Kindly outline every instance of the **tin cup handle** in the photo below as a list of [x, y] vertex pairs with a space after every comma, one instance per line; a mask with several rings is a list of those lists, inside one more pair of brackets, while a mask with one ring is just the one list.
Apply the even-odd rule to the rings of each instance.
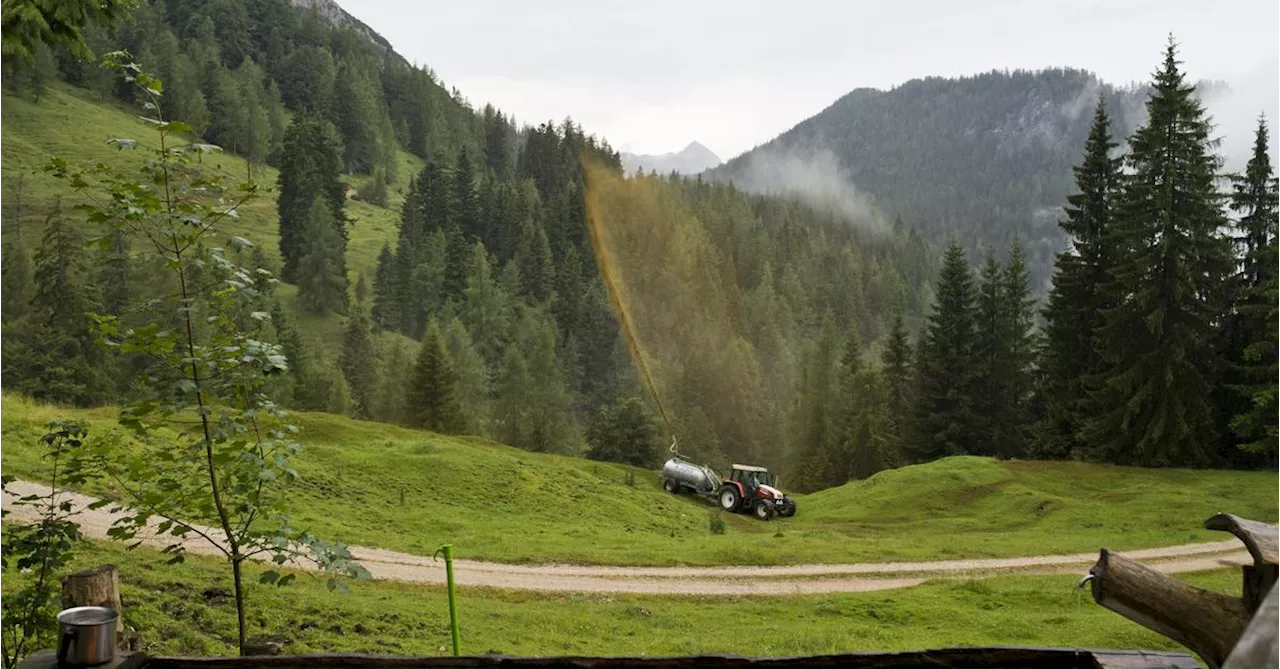
[[62, 632], [59, 647], [57, 654], [57, 658], [60, 664], [65, 663], [67, 659], [70, 648], [78, 632], [75, 628], [67, 628]]

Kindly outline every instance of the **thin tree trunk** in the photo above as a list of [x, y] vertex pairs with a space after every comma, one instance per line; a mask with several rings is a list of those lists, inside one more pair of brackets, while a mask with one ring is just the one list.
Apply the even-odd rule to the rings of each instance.
[[242, 559], [237, 555], [232, 557], [232, 565], [238, 627], [238, 641], [239, 651], [242, 656], [246, 655], [246, 637], [245, 600], [243, 592], [242, 573]]

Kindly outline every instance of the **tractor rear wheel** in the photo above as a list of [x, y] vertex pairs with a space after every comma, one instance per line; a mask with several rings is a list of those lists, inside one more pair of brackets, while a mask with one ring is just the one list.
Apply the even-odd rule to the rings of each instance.
[[760, 500], [756, 502], [754, 511], [757, 518], [764, 521], [771, 520], [775, 513], [773, 506], [764, 500]]
[[721, 489], [719, 496], [719, 501], [721, 506], [725, 511], [732, 512], [736, 511], [740, 501], [737, 489], [731, 486], [726, 486]]
[[679, 493], [679, 487], [674, 479], [664, 479], [663, 487], [668, 493], [675, 494]]

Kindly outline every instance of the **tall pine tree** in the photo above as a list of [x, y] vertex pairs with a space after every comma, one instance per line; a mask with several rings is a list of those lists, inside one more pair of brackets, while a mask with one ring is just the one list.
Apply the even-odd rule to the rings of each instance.
[[945, 253], [939, 279], [936, 303], [927, 323], [920, 344], [918, 367], [918, 390], [916, 410], [917, 441], [910, 454], [917, 460], [925, 461], [945, 456], [972, 453], [981, 437], [974, 412], [975, 378], [975, 316], [973, 280], [963, 247], [954, 238]]
[[1045, 322], [1045, 342], [1040, 360], [1041, 376], [1038, 392], [1043, 401], [1045, 416], [1036, 424], [1034, 450], [1039, 457], [1065, 458], [1082, 447], [1081, 432], [1090, 412], [1086, 399], [1089, 379], [1103, 371], [1103, 363], [1095, 341], [1099, 334], [1103, 313], [1112, 306], [1103, 300], [1103, 287], [1110, 283], [1114, 255], [1108, 245], [1120, 179], [1120, 159], [1111, 157], [1111, 152], [1117, 145], [1111, 138], [1110, 121], [1104, 101], [1099, 99], [1082, 163], [1074, 168], [1077, 193], [1069, 196], [1064, 219], [1060, 225], [1070, 238], [1070, 246], [1057, 257], [1053, 282], [1043, 314]]
[[892, 449], [895, 454], [902, 454], [912, 442], [914, 415], [916, 381], [912, 363], [913, 353], [901, 312], [897, 312], [881, 358], [883, 381], [882, 386], [885, 390], [886, 410], [888, 414], [892, 436]]
[[371, 417], [377, 371], [377, 350], [370, 323], [362, 306], [357, 305], [353, 311], [344, 334], [343, 343], [338, 362], [353, 396], [356, 414], [362, 417]]
[[279, 219], [280, 251], [284, 261], [282, 276], [286, 282], [296, 282], [296, 271], [301, 261], [306, 228], [311, 216], [312, 202], [320, 201], [328, 207], [331, 221], [341, 243], [339, 248], [344, 257], [346, 243], [345, 188], [339, 179], [343, 166], [343, 148], [336, 131], [329, 122], [313, 114], [302, 113], [295, 116], [285, 136], [279, 173], [277, 206]]
[[1153, 466], [1193, 466], [1210, 464], [1218, 440], [1209, 396], [1219, 367], [1214, 345], [1214, 328], [1223, 315], [1223, 288], [1233, 268], [1228, 240], [1220, 232], [1227, 224], [1215, 186], [1220, 162], [1213, 152], [1210, 122], [1194, 90], [1180, 70], [1175, 45], [1171, 39], [1162, 65], [1156, 74], [1147, 108], [1148, 122], [1131, 136], [1124, 181], [1107, 243], [1117, 258], [1103, 299], [1109, 301], [1096, 345], [1105, 366], [1091, 398], [1096, 417], [1089, 422], [1085, 435], [1092, 454], [1112, 461]]
[[86, 406], [102, 401], [110, 383], [106, 375], [104, 355], [96, 340], [90, 316], [99, 306], [92, 291], [86, 284], [88, 263], [82, 236], [63, 220], [60, 207], [56, 204], [46, 219], [45, 234], [34, 258], [33, 291], [30, 311], [26, 319], [16, 324], [6, 323], [3, 368], [6, 387], [41, 401]]
[[1277, 329], [1280, 322], [1277, 306], [1280, 295], [1277, 284], [1277, 219], [1280, 214], [1275, 173], [1268, 152], [1268, 129], [1263, 117], [1258, 123], [1253, 154], [1243, 174], [1234, 179], [1231, 208], [1240, 217], [1235, 227], [1244, 258], [1238, 282], [1242, 294], [1238, 301], [1238, 317], [1232, 322], [1240, 329], [1238, 338], [1244, 346], [1236, 363], [1236, 372], [1241, 381], [1236, 388], [1242, 399], [1238, 412], [1232, 417], [1230, 427], [1240, 441], [1239, 448], [1258, 455], [1267, 466], [1274, 468], [1277, 454], [1277, 378], [1280, 374], [1277, 364]]

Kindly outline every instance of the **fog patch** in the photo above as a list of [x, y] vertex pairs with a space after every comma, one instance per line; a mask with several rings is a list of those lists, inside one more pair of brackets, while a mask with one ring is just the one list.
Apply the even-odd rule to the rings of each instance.
[[732, 181], [739, 189], [757, 194], [794, 197], [812, 208], [830, 212], [852, 224], [869, 230], [884, 231], [888, 226], [881, 213], [873, 206], [869, 197], [858, 190], [847, 171], [830, 149], [822, 148], [810, 151], [792, 150], [785, 151], [770, 147], [758, 150], [748, 155], [746, 161], [734, 166]]
[[1218, 152], [1225, 162], [1225, 168], [1230, 171], [1242, 171], [1252, 154], [1259, 115], [1265, 113], [1270, 133], [1269, 151], [1274, 165], [1277, 161], [1277, 130], [1280, 101], [1280, 60], [1274, 60], [1255, 68], [1245, 75], [1235, 78], [1224, 85], [1209, 87], [1202, 91], [1202, 98], [1214, 125], [1213, 136], [1221, 141]]

